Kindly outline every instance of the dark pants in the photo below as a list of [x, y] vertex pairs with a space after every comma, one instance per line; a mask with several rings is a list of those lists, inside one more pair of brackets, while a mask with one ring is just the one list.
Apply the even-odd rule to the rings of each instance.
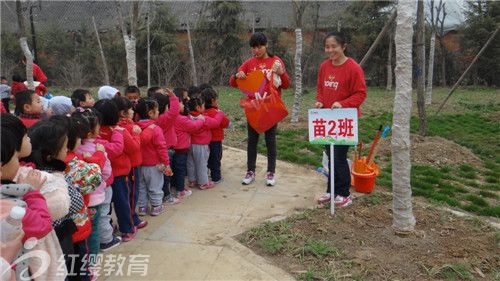
[[[171, 194], [170, 190], [172, 178], [173, 177], [169, 176], [164, 175], [164, 180], [163, 189], [164, 197]], [[172, 159], [173, 157], [173, 150], [168, 150], [168, 155], [169, 159]]]
[[139, 168], [137, 167], [133, 167], [135, 168], [132, 168], [130, 173], [128, 177], [128, 180], [130, 192], [129, 201], [131, 212], [132, 219], [135, 226], [137, 226], [141, 221], [138, 216], [136, 212], [136, 206], [138, 198], [139, 182]]
[[177, 153], [177, 152], [173, 155], [172, 160], [172, 166], [173, 174], [171, 182], [177, 191], [178, 192], [182, 192], [185, 188], [184, 183], [185, 185], [185, 178], [187, 174], [187, 162], [188, 154], [186, 153]]
[[89, 207], [90, 216], [92, 227], [92, 231], [88, 238], [87, 238], [89, 249], [89, 254], [93, 255], [97, 255], [99, 253], [100, 247], [99, 225], [99, 221], [100, 215], [101, 205], [96, 205], [98, 206]]
[[131, 215], [131, 209], [129, 201], [130, 195], [130, 190], [129, 186], [127, 182], [129, 178], [126, 176], [118, 176], [114, 178], [112, 186], [113, 193], [112, 200], [118, 223], [119, 229], [122, 234], [129, 233], [133, 233], [134, 231], [133, 223]]
[[[268, 162], [267, 171], [274, 173], [276, 165], [276, 154], [277, 156], [276, 147], [276, 138], [277, 124], [265, 132], [265, 137], [267, 152], [267, 157]], [[247, 167], [248, 171], [255, 171], [256, 167], [257, 149], [259, 134], [247, 123], [248, 134], [247, 147]]]
[[10, 113], [9, 107], [10, 99], [11, 98], [5, 98], [1, 100], [5, 109], [8, 112], [6, 113]]
[[71, 219], [67, 219], [60, 225], [54, 229], [58, 238], [61, 249], [65, 259], [65, 263], [68, 271], [68, 273], [78, 273], [79, 268], [75, 268], [73, 261], [74, 255], [75, 253], [72, 239], [72, 235], [77, 229], [75, 223]]
[[220, 181], [222, 177], [221, 174], [221, 170], [222, 148], [222, 141], [213, 141], [209, 143], [210, 153], [208, 161], [208, 167], [210, 170], [211, 180], [215, 182]]
[[73, 244], [74, 250], [75, 255], [71, 257], [73, 257], [74, 266], [73, 271], [68, 276], [68, 281], [85, 281], [90, 280], [89, 261], [88, 243], [86, 239], [79, 242]]
[[[334, 145], [334, 185], [334, 196], [339, 195], [345, 197], [351, 195], [349, 190], [351, 183], [351, 176], [347, 159], [347, 153], [349, 149], [349, 146], [343, 145]], [[331, 171], [330, 152], [330, 145], [325, 146], [325, 151], [328, 157], [328, 165], [329, 171]], [[327, 193], [331, 193], [330, 184], [330, 175], [328, 178]]]

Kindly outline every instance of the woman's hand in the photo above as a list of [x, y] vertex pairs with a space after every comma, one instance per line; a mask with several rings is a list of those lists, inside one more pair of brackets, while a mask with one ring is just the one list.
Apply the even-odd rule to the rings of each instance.
[[281, 76], [283, 73], [284, 75], [284, 70], [282, 64], [277, 60], [273, 63], [272, 70], [272, 71]]
[[332, 109], [337, 108], [342, 108], [342, 105], [338, 102], [334, 102], [331, 107]]
[[320, 102], [316, 102], [314, 106], [316, 107], [314, 108], [323, 108], [323, 103]]
[[235, 77], [238, 79], [244, 79], [246, 78], [246, 74], [242, 71], [239, 71], [239, 72], [235, 74]]

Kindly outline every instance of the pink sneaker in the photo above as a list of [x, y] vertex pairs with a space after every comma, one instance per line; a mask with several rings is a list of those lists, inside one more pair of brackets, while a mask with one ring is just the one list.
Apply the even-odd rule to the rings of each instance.
[[184, 190], [178, 193], [177, 197], [183, 199], [181, 198], [190, 197], [188, 196], [192, 195], [192, 191], [189, 189], [185, 188]]
[[201, 185], [198, 187], [202, 190], [210, 189], [214, 187], [215, 187], [215, 186], [214, 182], [210, 181], [208, 183]]
[[153, 206], [150, 214], [152, 216], [157, 216], [165, 212], [165, 208], [163, 204], [158, 206]]
[[138, 231], [137, 227], [134, 226], [134, 232], [132, 233], [126, 233], [122, 234], [122, 240], [123, 242], [127, 242], [133, 240], [135, 237]]
[[189, 181], [188, 186], [190, 188], [198, 187], [198, 183], [195, 181]]
[[319, 205], [320, 204], [324, 204], [330, 202], [331, 198], [331, 197], [330, 193], [326, 193], [322, 195], [321, 195], [318, 200]]
[[352, 204], [352, 199], [351, 195], [350, 195], [346, 197], [342, 197], [344, 196], [337, 195], [334, 200], [335, 202], [335, 206], [344, 207], [348, 206]]

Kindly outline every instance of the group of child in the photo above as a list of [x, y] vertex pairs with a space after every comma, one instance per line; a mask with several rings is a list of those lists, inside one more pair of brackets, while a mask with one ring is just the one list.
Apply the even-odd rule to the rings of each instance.
[[[172, 91], [158, 87], [148, 88], [147, 97], [141, 97], [140, 89], [132, 85], [126, 88], [123, 95], [115, 88], [106, 85], [99, 89], [97, 103], [88, 90], [79, 89], [74, 91], [71, 97], [58, 96], [49, 100], [48, 105], [44, 106], [39, 95], [33, 90], [18, 91], [15, 96], [16, 116], [6, 113], [1, 114], [1, 176], [2, 184], [0, 190], [1, 209], [0, 218], [5, 219], [14, 205], [25, 207], [26, 213], [22, 220], [22, 231], [18, 238], [7, 243], [2, 241], [2, 247], [11, 250], [2, 252], [1, 268], [10, 267], [16, 256], [32, 250], [25, 247], [24, 242], [33, 238], [37, 240], [36, 247], [47, 252], [52, 260], [47, 270], [36, 272], [42, 267], [37, 259], [31, 259], [25, 264], [16, 264], [14, 274], [34, 277], [41, 273], [39, 280], [91, 280], [95, 278], [96, 255], [101, 251], [106, 251], [124, 242], [134, 239], [139, 229], [146, 227], [149, 222], [140, 218], [146, 215], [157, 216], [165, 211], [164, 203], [176, 204], [192, 194], [190, 188], [197, 187], [202, 190], [210, 189], [222, 181], [221, 167], [223, 131], [230, 122], [218, 107], [216, 90], [206, 84], [200, 87], [177, 88]], [[62, 256], [67, 267], [63, 273], [56, 261], [60, 261]], [[113, 209], [117, 222], [113, 224], [111, 215]], [[184, 186], [187, 175], [189, 186]]]

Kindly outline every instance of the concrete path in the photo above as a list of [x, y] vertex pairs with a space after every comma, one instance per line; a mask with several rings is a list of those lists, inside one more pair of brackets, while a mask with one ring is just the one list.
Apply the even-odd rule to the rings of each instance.
[[[322, 192], [326, 183], [324, 176], [300, 166], [278, 161], [277, 166], [277, 186], [266, 188], [264, 179], [267, 159], [259, 154], [257, 161], [257, 180], [249, 186], [241, 186], [241, 179], [246, 169], [246, 151], [225, 147], [222, 167], [224, 182], [210, 190], [193, 190], [193, 195], [187, 198], [180, 204], [174, 206], [168, 205], [166, 213], [158, 217], [146, 217], [150, 224], [140, 232], [133, 241], [121, 245], [107, 253], [126, 257], [126, 261], [123, 265], [123, 275], [116, 271], [108, 273], [108, 277], [102, 276], [98, 280], [280, 280], [294, 280], [294, 278], [282, 270], [272, 265], [265, 260], [237, 242], [232, 237], [260, 224], [267, 219], [287, 216], [297, 210], [315, 206], [315, 196]], [[130, 267], [130, 255], [150, 255], [146, 277], [134, 272], [134, 267]], [[127, 271], [132, 268], [132, 273], [127, 277]]]

